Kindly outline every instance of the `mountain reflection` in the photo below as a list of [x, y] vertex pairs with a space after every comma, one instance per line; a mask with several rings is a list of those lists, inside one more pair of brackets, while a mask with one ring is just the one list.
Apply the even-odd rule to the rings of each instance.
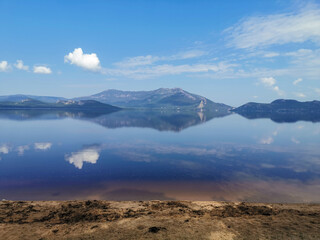
[[50, 120], [68, 118], [78, 119], [93, 122], [107, 128], [135, 127], [155, 129], [161, 131], [170, 131], [179, 132], [189, 127], [197, 125], [213, 119], [223, 117], [229, 115], [229, 112], [212, 112], [208, 111], [204, 112], [190, 111], [159, 111], [125, 110], [111, 113], [107, 113], [99, 111], [78, 111], [34, 110], [0, 110], [0, 118], [20, 121], [29, 120]]
[[278, 123], [291, 123], [299, 121], [318, 122], [320, 122], [320, 113], [314, 112], [313, 112], [309, 114], [305, 113], [301, 113], [295, 112], [297, 113], [283, 112], [246, 112], [242, 113], [243, 112], [239, 113], [238, 114], [248, 119], [260, 119], [265, 118], [270, 119], [275, 122]]

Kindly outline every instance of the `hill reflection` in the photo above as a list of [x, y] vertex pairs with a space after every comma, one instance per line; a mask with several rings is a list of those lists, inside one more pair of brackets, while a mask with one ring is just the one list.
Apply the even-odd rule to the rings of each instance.
[[315, 122], [320, 122], [320, 113], [314, 112], [309, 113], [301, 112], [303, 113], [295, 112], [240, 112], [236, 114], [238, 114], [248, 119], [269, 119], [277, 123], [292, 123], [300, 121]]
[[224, 117], [230, 114], [229, 112], [213, 112], [207, 111], [203, 112], [191, 111], [158, 111], [126, 110], [110, 113], [99, 111], [77, 111], [69, 110], [71, 111], [51, 110], [0, 110], [0, 118], [20, 121], [35, 120], [51, 120], [69, 118], [93, 122], [107, 128], [135, 127], [144, 128], [151, 128], [160, 131], [168, 131], [179, 132], [189, 127], [198, 125], [216, 118]]

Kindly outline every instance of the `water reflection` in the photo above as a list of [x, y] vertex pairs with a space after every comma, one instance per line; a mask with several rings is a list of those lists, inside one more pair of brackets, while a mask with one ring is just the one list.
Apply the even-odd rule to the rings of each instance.
[[238, 114], [248, 119], [261, 119], [263, 118], [270, 119], [275, 122], [280, 123], [291, 123], [300, 121], [319, 122], [320, 122], [320, 112], [304, 113], [299, 114], [301, 113], [275, 112], [267, 112], [265, 113], [261, 112], [242, 112]]
[[202, 112], [192, 111], [188, 112], [170, 111], [150, 111], [124, 110], [111, 113], [107, 113], [99, 111], [66, 111], [44, 110], [0, 110], [0, 118], [5, 119], [24, 121], [25, 120], [48, 120], [70, 118], [83, 120], [93, 122], [107, 128], [135, 127], [152, 128], [161, 131], [171, 131], [178, 132], [189, 127], [203, 123], [212, 119], [228, 116], [230, 112]]
[[0, 153], [4, 154], [8, 154], [9, 152], [9, 146], [5, 144], [1, 145], [0, 146]]
[[[96, 199], [121, 200], [139, 200], [162, 199], [282, 202], [320, 202], [320, 173], [319, 124], [307, 122], [301, 123], [280, 124], [264, 119], [250, 121], [235, 114], [221, 118], [205, 113], [153, 113], [128, 111], [102, 115], [74, 112], [45, 113], [28, 115], [16, 111], [0, 119], [1, 132], [0, 143], [0, 198], [30, 200]], [[62, 119], [53, 122], [49, 119]]]
[[100, 156], [100, 151], [99, 146], [93, 145], [94, 146], [89, 146], [85, 147], [81, 150], [76, 152], [72, 152], [71, 154], [66, 154], [65, 157], [66, 161], [67, 161], [71, 164], [73, 164], [76, 168], [81, 169], [82, 169], [83, 165], [83, 163], [87, 163], [96, 164], [96, 163]]
[[7, 144], [4, 144], [0, 145], [0, 161], [2, 159], [1, 156], [2, 155], [8, 154], [10, 150], [9, 146]]
[[29, 145], [25, 145], [21, 146], [18, 146], [16, 150], [17, 151], [19, 156], [23, 156], [25, 152], [26, 151], [30, 149]]

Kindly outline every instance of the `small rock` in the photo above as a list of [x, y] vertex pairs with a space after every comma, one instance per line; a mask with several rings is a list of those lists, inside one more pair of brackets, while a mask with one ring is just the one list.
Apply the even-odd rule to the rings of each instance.
[[161, 227], [157, 227], [153, 226], [155, 227], [150, 227], [148, 231], [148, 232], [155, 233], [159, 232], [161, 230], [166, 230], [166, 228]]

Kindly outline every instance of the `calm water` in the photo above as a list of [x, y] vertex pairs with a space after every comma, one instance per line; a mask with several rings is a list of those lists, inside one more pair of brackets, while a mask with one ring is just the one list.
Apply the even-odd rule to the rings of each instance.
[[320, 202], [320, 123], [304, 121], [278, 123], [268, 119], [248, 119], [236, 114], [224, 116], [220, 114], [148, 112], [123, 111], [109, 114], [99, 113], [30, 111], [0, 111], [0, 198], [14, 200], [57, 200], [80, 199], [135, 200], [162, 199], [243, 201], [274, 202]]

